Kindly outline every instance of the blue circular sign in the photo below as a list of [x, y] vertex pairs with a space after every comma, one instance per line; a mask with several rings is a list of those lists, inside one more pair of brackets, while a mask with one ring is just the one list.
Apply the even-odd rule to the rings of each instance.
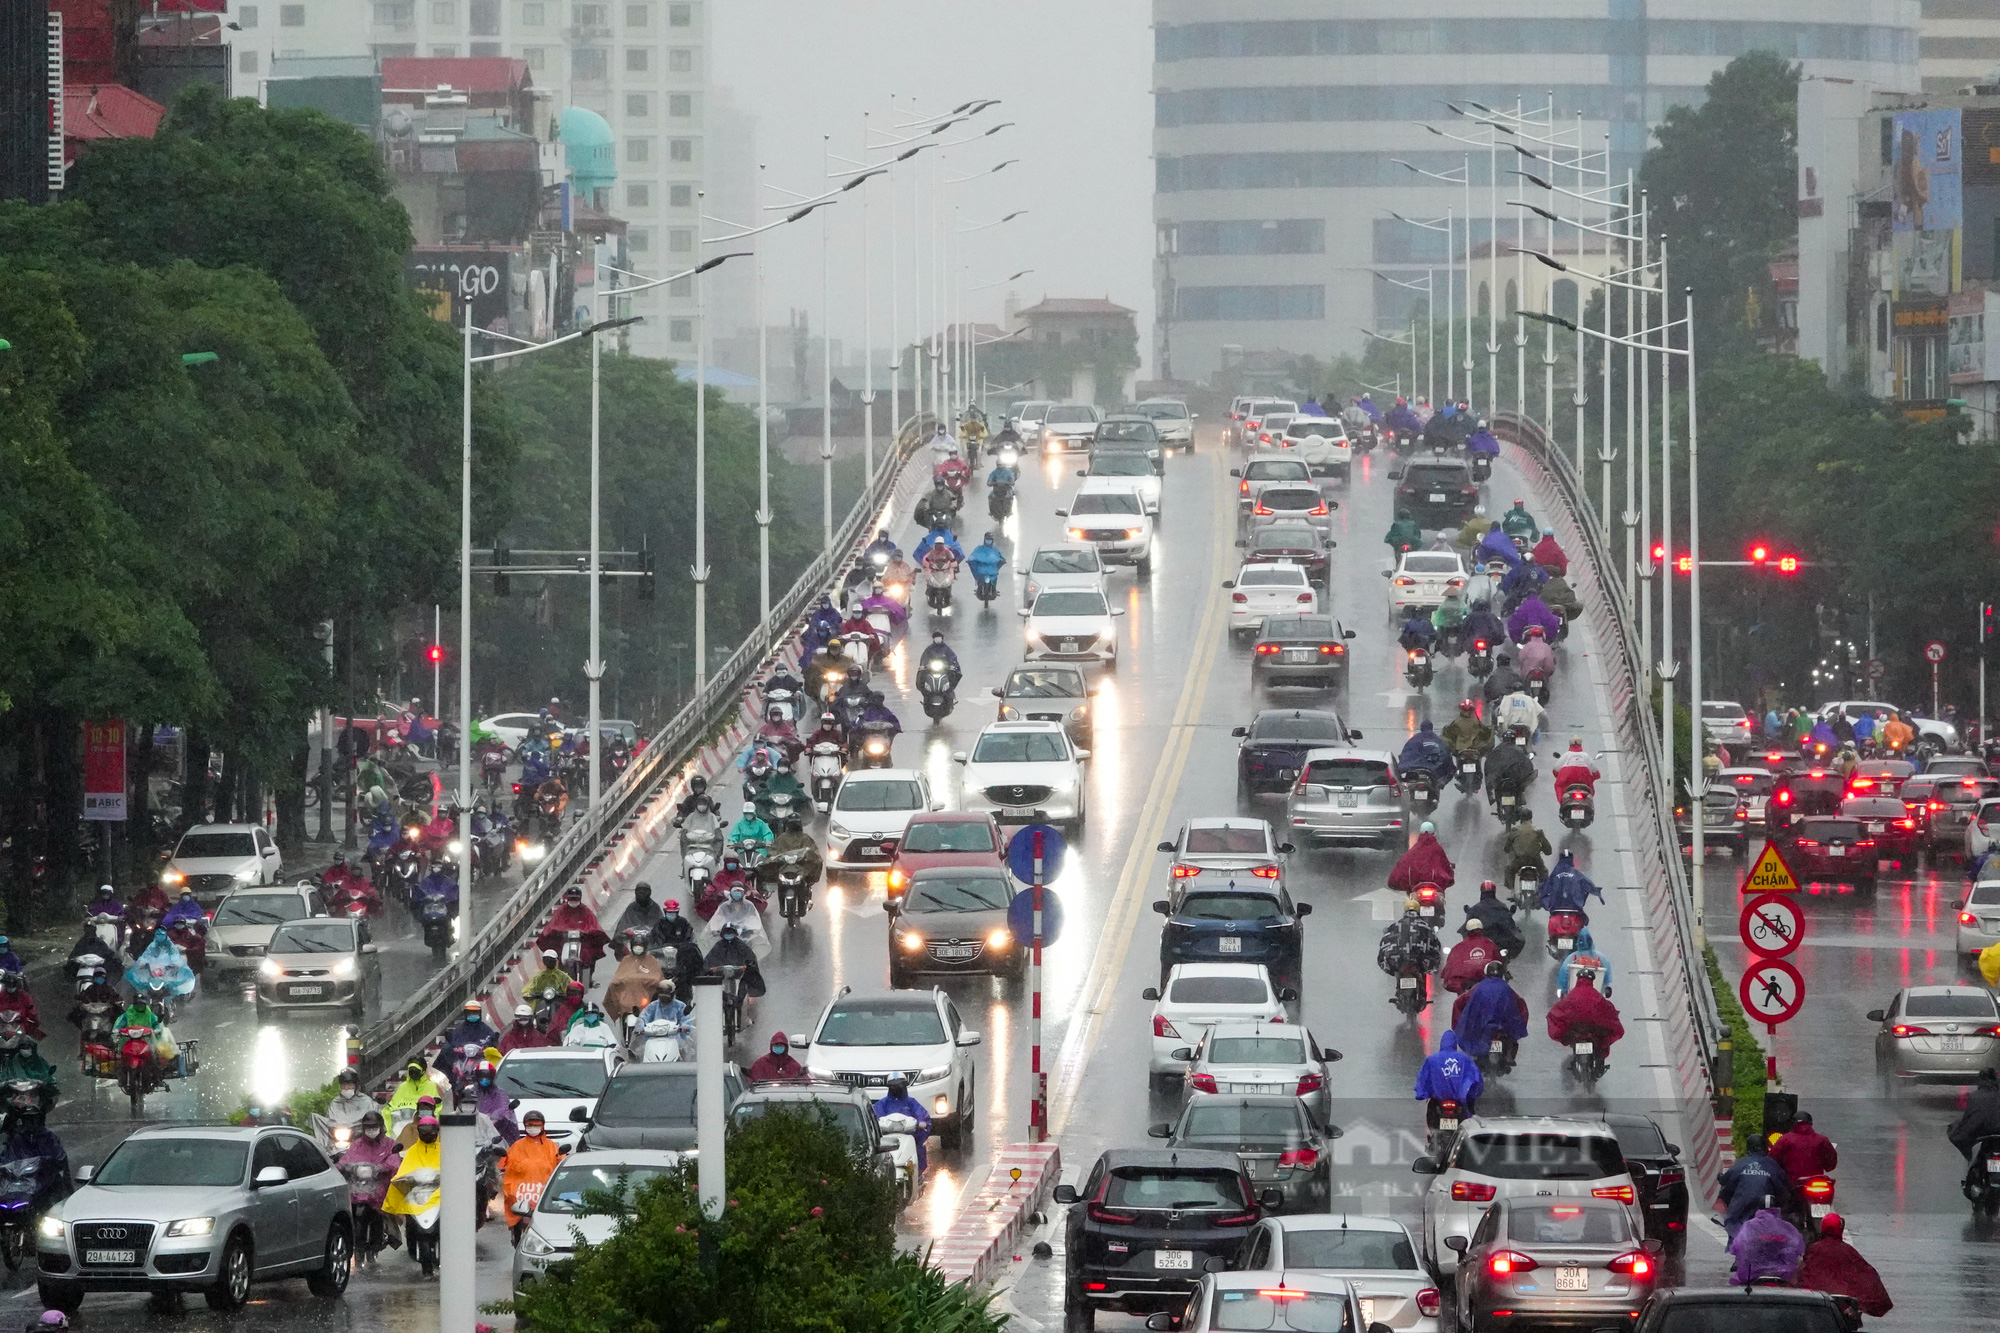
[[[1033, 940], [1033, 905], [1034, 891], [1031, 887], [1020, 891], [1010, 901], [1008, 912], [1008, 925], [1015, 938], [1025, 945]], [[1060, 933], [1063, 917], [1061, 906], [1056, 891], [1045, 886], [1043, 892], [1041, 941], [1045, 947], [1053, 944]]]
[[1035, 843], [1038, 834], [1041, 840], [1042, 882], [1046, 884], [1059, 877], [1066, 849], [1066, 843], [1060, 830], [1047, 824], [1031, 824], [1023, 827], [1012, 836], [1007, 847], [1007, 863], [1014, 877], [1026, 885], [1034, 882]]

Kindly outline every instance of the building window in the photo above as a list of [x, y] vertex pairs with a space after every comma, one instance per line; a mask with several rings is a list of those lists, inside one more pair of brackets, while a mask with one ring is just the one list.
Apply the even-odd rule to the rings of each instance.
[[692, 296], [692, 277], [681, 277], [673, 280], [668, 284], [667, 291], [669, 296], [675, 298], [687, 298]]
[[601, 4], [575, 4], [573, 11], [574, 25], [581, 28], [595, 28], [603, 26], [603, 10]]
[[692, 115], [692, 96], [688, 94], [669, 94], [669, 117], [686, 118]]
[[608, 62], [606, 49], [594, 47], [573, 47], [572, 52], [572, 77], [581, 81], [602, 81], [608, 76]]
[[376, 0], [373, 6], [373, 21], [376, 26], [393, 27], [408, 27], [414, 20], [414, 0]]
[[244, 49], [238, 53], [238, 73], [255, 75], [259, 72], [259, 52], [255, 49]]
[[281, 27], [300, 28], [305, 26], [305, 16], [306, 10], [304, 4], [289, 4], [280, 6], [280, 21]]
[[413, 58], [416, 54], [416, 46], [412, 43], [378, 43], [370, 45], [370, 54], [375, 60]]
[[633, 182], [627, 184], [627, 207], [644, 208], [650, 207], [650, 187], [647, 183], [639, 182]]
[[253, 30], [258, 27], [259, 14], [257, 5], [242, 5], [237, 12], [237, 22], [240, 28], [245, 31]]
[[545, 25], [546, 19], [545, 5], [540, 0], [531, 0], [521, 6], [521, 22], [524, 27], [540, 27]]
[[626, 20], [628, 28], [647, 28], [650, 23], [650, 13], [649, 6], [642, 4], [628, 4], [626, 8]]
[[691, 252], [693, 245], [693, 234], [691, 230], [685, 229], [674, 229], [669, 231], [669, 248], [672, 253], [683, 254]]
[[1302, 286], [1250, 286], [1180, 287], [1176, 294], [1175, 319], [1185, 321], [1319, 320], [1325, 318], [1325, 288], [1318, 285]]
[[432, 0], [430, 8], [430, 22], [435, 25], [452, 25], [456, 23], [456, 0]]
[[500, 36], [500, 0], [469, 0], [469, 24], [471, 34], [475, 36]]
[[693, 186], [685, 184], [670, 185], [670, 204], [672, 208], [683, 209], [693, 206]]
[[669, 322], [670, 340], [676, 343], [691, 343], [693, 339], [693, 321], [688, 319], [674, 319]]
[[522, 49], [522, 56], [529, 70], [538, 73], [544, 69], [545, 53], [543, 48], [535, 47], [528, 47]]
[[454, 45], [448, 44], [444, 45], [434, 45], [430, 47], [429, 54], [432, 58], [451, 59], [456, 58], [458, 54], [458, 48]]
[[644, 138], [632, 138], [627, 140], [627, 161], [633, 163], [642, 163], [650, 160], [650, 139]]
[[641, 118], [648, 116], [650, 111], [648, 95], [643, 93], [627, 93], [625, 101], [625, 112], [628, 117]]
[[693, 50], [686, 48], [675, 48], [669, 52], [669, 71], [677, 73], [688, 73], [693, 71]]
[[628, 47], [625, 51], [625, 70], [629, 73], [647, 73], [649, 62], [649, 52], [647, 48], [639, 47]]
[[671, 139], [670, 144], [670, 160], [674, 162], [687, 163], [692, 161], [692, 139]]
[[635, 253], [647, 252], [650, 248], [650, 229], [644, 228], [629, 228], [627, 236], [628, 249]]
[[692, 27], [692, 5], [688, 3], [673, 3], [668, 6], [669, 23], [670, 27]]
[[1325, 252], [1324, 223], [1318, 219], [1278, 220], [1183, 221], [1175, 225], [1178, 238], [1177, 253], [1190, 255], [1321, 254]]
[[487, 57], [499, 57], [503, 55], [502, 43], [493, 41], [477, 41], [469, 43], [469, 54], [474, 58]]

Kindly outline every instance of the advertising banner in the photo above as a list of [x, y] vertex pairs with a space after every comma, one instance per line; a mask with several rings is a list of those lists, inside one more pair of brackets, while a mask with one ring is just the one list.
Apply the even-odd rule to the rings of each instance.
[[1959, 287], [1960, 237], [1963, 223], [1962, 182], [1963, 157], [1959, 111], [1934, 109], [1893, 114], [1892, 221], [1897, 300], [1910, 295], [1948, 296]]
[[444, 318], [447, 299], [450, 321], [457, 326], [464, 321], [467, 301], [471, 303], [473, 323], [479, 328], [510, 331], [510, 290], [515, 251], [485, 247], [416, 247], [405, 258], [405, 278], [414, 289], [436, 295], [435, 313]]
[[125, 725], [121, 719], [83, 723], [84, 759], [84, 820], [105, 821], [124, 821], [127, 817], [126, 751]]

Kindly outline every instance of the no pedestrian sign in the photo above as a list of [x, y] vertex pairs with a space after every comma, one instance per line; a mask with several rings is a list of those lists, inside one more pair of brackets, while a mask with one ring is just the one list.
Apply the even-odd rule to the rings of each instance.
[[1795, 893], [1799, 891], [1799, 883], [1774, 843], [1767, 841], [1741, 886], [1741, 892], [1745, 894], [1764, 894]]
[[1805, 989], [1802, 977], [1794, 967], [1781, 959], [1762, 958], [1746, 970], [1739, 985], [1739, 996], [1746, 1014], [1754, 1020], [1762, 1022], [1775, 1034], [1777, 1025], [1787, 1021], [1798, 1013], [1803, 1004]]

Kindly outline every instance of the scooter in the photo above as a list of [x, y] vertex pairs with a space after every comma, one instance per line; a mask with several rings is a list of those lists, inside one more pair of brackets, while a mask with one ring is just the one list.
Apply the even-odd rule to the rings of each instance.
[[1833, 1212], [1836, 1189], [1834, 1180], [1830, 1175], [1818, 1174], [1807, 1179], [1800, 1185], [1798, 1202], [1792, 1221], [1809, 1242], [1820, 1237], [1823, 1220]]
[[891, 767], [891, 743], [893, 736], [884, 723], [869, 724], [865, 723], [856, 729], [856, 735], [850, 740], [851, 758], [858, 759], [860, 767], [868, 769], [885, 769]]
[[198, 974], [204, 971], [206, 955], [205, 950], [208, 926], [205, 918], [184, 918], [175, 922], [168, 932], [170, 940], [183, 951], [189, 969]]
[[425, 1168], [411, 1172], [405, 1179], [403, 1189], [405, 1200], [422, 1211], [407, 1216], [406, 1242], [410, 1256], [419, 1266], [425, 1278], [434, 1275], [439, 1264], [438, 1223], [442, 1209], [434, 1203], [440, 1187], [440, 1171]]
[[1490, 479], [1492, 468], [1492, 459], [1485, 455], [1474, 455], [1471, 460], [1471, 475], [1475, 484], [1484, 483]]
[[1410, 686], [1419, 690], [1427, 688], [1432, 681], [1434, 670], [1430, 653], [1422, 648], [1407, 649], [1407, 660], [1404, 674]]
[[1445, 892], [1436, 884], [1424, 883], [1417, 886], [1412, 895], [1417, 901], [1417, 918], [1434, 929], [1443, 928]]
[[1497, 792], [1495, 796], [1496, 813], [1506, 828], [1530, 816], [1527, 799], [1523, 793], [1509, 790]]
[[1586, 1089], [1593, 1088], [1609, 1067], [1601, 1043], [1594, 1038], [1573, 1040], [1569, 1044], [1570, 1053], [1564, 1063], [1564, 1074], [1580, 1082]]
[[96, 913], [87, 918], [86, 924], [96, 935], [105, 948], [105, 958], [116, 959], [120, 957], [120, 941], [123, 929], [123, 920], [119, 915], [108, 913]]
[[1413, 959], [1406, 959], [1398, 965], [1394, 978], [1395, 990], [1391, 1001], [1405, 1017], [1414, 1017], [1429, 1005], [1429, 974]]
[[1518, 1041], [1494, 1029], [1474, 1053], [1475, 1062], [1487, 1074], [1497, 1076], [1509, 1073], [1514, 1067], [1518, 1053]]
[[1576, 784], [1564, 788], [1560, 801], [1560, 817], [1563, 824], [1573, 830], [1580, 830], [1589, 827], [1594, 818], [1594, 796], [1591, 786]]
[[957, 573], [956, 563], [940, 568], [927, 566], [925, 571], [927, 604], [934, 614], [949, 617], [952, 613], [953, 589]]
[[1508, 885], [1511, 897], [1510, 907], [1517, 912], [1533, 911], [1540, 906], [1540, 887], [1543, 876], [1543, 869], [1531, 863], [1517, 868]]
[[816, 808], [821, 813], [829, 813], [832, 799], [844, 772], [844, 763], [841, 747], [830, 741], [820, 741], [811, 748], [809, 762], [809, 782], [811, 797]]
[[916, 681], [925, 714], [934, 721], [947, 717], [955, 706], [955, 688], [943, 658], [926, 659]]
[[1546, 947], [1550, 957], [1560, 964], [1575, 948], [1577, 935], [1588, 923], [1587, 915], [1577, 911], [1556, 911], [1549, 914]]
[[[800, 720], [800, 707], [797, 695], [788, 687], [766, 685], [763, 694], [766, 720], [780, 720], [796, 725]], [[782, 719], [772, 719], [772, 709], [782, 710]]]
[[975, 595], [982, 606], [989, 606], [997, 597], [999, 592], [997, 579], [980, 579], [975, 576]]
[[423, 895], [418, 911], [422, 926], [424, 943], [436, 961], [443, 962], [453, 941], [453, 906], [440, 894]]
[[559, 952], [559, 968], [575, 979], [588, 982], [582, 962], [582, 930], [565, 930]]
[[[640, 1037], [638, 1058], [641, 1063], [679, 1063], [682, 1059], [682, 1036], [685, 1029], [683, 1024], [667, 1018], [656, 1018], [639, 1029]], [[638, 1028], [638, 1015], [628, 1015], [626, 1019], [628, 1030]]]
[[1492, 647], [1490, 641], [1483, 639], [1474, 639], [1467, 653], [1466, 669], [1470, 676], [1476, 680], [1484, 679], [1493, 669]]
[[1408, 788], [1412, 809], [1420, 813], [1429, 814], [1437, 808], [1439, 798], [1438, 781], [1428, 769], [1412, 769], [1403, 776]]
[[386, 1245], [386, 1231], [379, 1205], [355, 1196], [372, 1192], [372, 1184], [381, 1173], [382, 1167], [378, 1163], [341, 1161], [338, 1168], [350, 1185], [355, 1249], [358, 1257], [371, 1263]]
[[1962, 1185], [1962, 1192], [1971, 1205], [1975, 1215], [1983, 1214], [1989, 1218], [2000, 1214], [2000, 1136], [1987, 1136], [1976, 1143]]
[[118, 1029], [118, 1085], [128, 1096], [133, 1116], [142, 1114], [144, 1096], [164, 1085], [154, 1049], [152, 1029], [136, 1025]]
[[1479, 756], [1475, 754], [1461, 754], [1456, 761], [1456, 785], [1461, 794], [1473, 794], [1477, 792], [1482, 782], [1482, 764]]
[[1464, 1109], [1456, 1100], [1434, 1098], [1427, 1103], [1431, 1113], [1426, 1119], [1434, 1122], [1427, 1132], [1427, 1154], [1435, 1161], [1445, 1161], [1458, 1137]]
[[1538, 669], [1527, 673], [1525, 692], [1540, 705], [1547, 707], [1550, 701], [1550, 681], [1547, 673]]
[[1014, 503], [1014, 487], [1012, 483], [1001, 482], [993, 485], [989, 491], [989, 513], [994, 521], [1005, 522], [1011, 515]]
[[805, 870], [799, 863], [802, 853], [792, 850], [780, 856], [774, 878], [777, 904], [782, 918], [789, 924], [796, 924], [811, 908], [811, 884]]
[[878, 1124], [883, 1144], [891, 1148], [891, 1159], [901, 1204], [906, 1206], [913, 1201], [921, 1186], [921, 1171], [917, 1149], [918, 1121], [905, 1113], [879, 1117]]

